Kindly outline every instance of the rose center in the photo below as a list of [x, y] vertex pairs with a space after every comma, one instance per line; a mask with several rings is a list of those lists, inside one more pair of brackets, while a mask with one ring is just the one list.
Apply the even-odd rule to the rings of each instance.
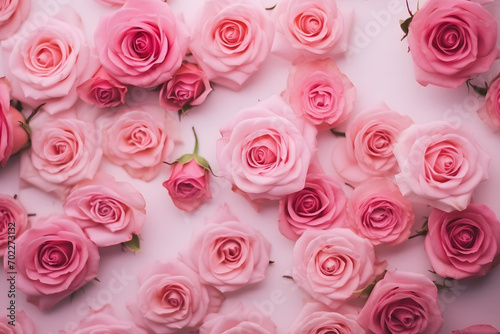
[[180, 293], [176, 287], [174, 287], [168, 286], [170, 287], [166, 287], [164, 292], [163, 297], [161, 302], [163, 307], [169, 309], [173, 308], [174, 309], [179, 309], [183, 307], [184, 303], [184, 299], [182, 293]]
[[425, 174], [427, 179], [439, 182], [445, 182], [457, 177], [461, 169], [465, 162], [462, 152], [458, 151], [453, 143], [443, 142], [429, 147], [425, 156]]
[[222, 244], [219, 249], [220, 254], [225, 261], [228, 262], [236, 262], [240, 259], [241, 255], [241, 246], [237, 241], [233, 240], [227, 240], [222, 243]]
[[72, 257], [73, 253], [73, 244], [69, 242], [65, 241], [58, 242], [52, 241], [54, 242], [45, 242], [41, 247], [38, 253], [38, 262], [43, 268], [48, 269], [57, 269], [65, 267], [70, 261]]
[[300, 216], [305, 217], [313, 215], [316, 215], [318, 211], [322, 208], [322, 204], [320, 199], [316, 195], [316, 194], [306, 189], [303, 190], [305, 191], [299, 192], [299, 196], [295, 199], [294, 203], [295, 212]]

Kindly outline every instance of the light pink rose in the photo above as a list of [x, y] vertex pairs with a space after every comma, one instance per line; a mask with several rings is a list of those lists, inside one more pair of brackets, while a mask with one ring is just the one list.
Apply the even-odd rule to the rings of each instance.
[[99, 136], [92, 121], [77, 119], [75, 111], [71, 110], [54, 116], [41, 113], [34, 118], [30, 123], [32, 130], [32, 143], [30, 151], [22, 155], [20, 175], [21, 179], [37, 187], [62, 199], [68, 194], [71, 187], [83, 180], [92, 178], [99, 167], [102, 155]]
[[128, 0], [121, 8], [101, 17], [94, 35], [96, 45], [102, 65], [112, 77], [125, 84], [129, 84], [141, 87], [152, 87], [160, 84], [170, 79], [180, 66], [187, 49], [188, 39], [187, 29], [182, 22], [177, 19], [167, 3], [156, 0]]
[[232, 121], [220, 130], [222, 138], [217, 141], [217, 158], [221, 175], [228, 179], [233, 185], [246, 194], [252, 200], [261, 198], [278, 199], [282, 196], [296, 192], [304, 187], [308, 168], [312, 153], [316, 152], [316, 129], [295, 115], [290, 107], [278, 95], [274, 95], [252, 107], [246, 108], [237, 113]]
[[486, 124], [495, 130], [500, 130], [500, 76], [497, 76], [489, 86], [485, 98], [485, 103], [479, 108], [477, 112], [481, 120]]
[[330, 129], [336, 127], [347, 119], [351, 113], [353, 108], [356, 94], [355, 88], [347, 76], [340, 71], [334, 61], [329, 59], [304, 62], [294, 66], [290, 70], [287, 83], [287, 88], [283, 94], [296, 113], [312, 123], [320, 130]]
[[244, 308], [241, 304], [229, 314], [219, 314], [213, 313], [207, 316], [206, 320], [200, 328], [200, 334], [276, 334], [276, 326], [270, 318], [264, 315], [255, 309], [249, 308]]
[[170, 116], [163, 108], [153, 105], [147, 105], [139, 107], [124, 107], [120, 111], [104, 117], [103, 122], [103, 153], [113, 163], [122, 167], [133, 177], [148, 181], [157, 176], [161, 169], [163, 161], [168, 161], [169, 156], [173, 149], [178, 136], [177, 127], [177, 121]]
[[437, 209], [433, 209], [428, 219], [428, 232], [425, 239], [425, 249], [435, 272], [440, 276], [461, 279], [486, 275], [492, 268], [500, 262], [500, 223], [497, 219], [494, 212], [486, 205], [470, 204], [465, 210], [461, 211], [444, 212]]
[[80, 98], [84, 101], [88, 103], [102, 108], [107, 107], [115, 107], [125, 102], [125, 96], [127, 91], [127, 87], [123, 85], [113, 78], [101, 67], [91, 78], [78, 86], [77, 91]]
[[31, 8], [31, 1], [27, 0], [4, 0], [0, 9], [0, 41], [9, 38], [15, 34], [21, 26], [28, 16]]
[[354, 117], [347, 127], [345, 139], [341, 139], [335, 147], [333, 153], [333, 164], [339, 175], [352, 185], [355, 186], [372, 177], [390, 177], [395, 175], [399, 170], [396, 159], [393, 153], [393, 147], [399, 133], [410, 126], [413, 122], [410, 117], [398, 113], [390, 109], [386, 104], [382, 103], [372, 108], [365, 110]]
[[28, 34], [20, 34], [2, 44], [2, 48], [6, 75], [12, 86], [12, 97], [34, 108], [45, 102], [43, 109], [52, 114], [71, 108], [78, 99], [77, 87], [92, 76], [100, 66], [97, 57], [89, 46], [82, 30], [82, 22], [75, 10], [65, 6], [60, 13], [42, 25], [36, 25], [36, 29], [31, 30]]
[[193, 106], [200, 105], [212, 90], [210, 83], [205, 73], [200, 69], [198, 65], [191, 63], [183, 63], [179, 69], [170, 80], [163, 84], [159, 97], [161, 106], [168, 110], [174, 110], [172, 111], [182, 110], [186, 112]]
[[111, 6], [109, 7], [116, 6], [122, 6], [128, 1], [126, 0], [95, 0], [98, 2], [107, 6]]
[[383, 272], [387, 262], [378, 262], [372, 244], [367, 240], [358, 236], [348, 228], [336, 228], [328, 230], [306, 230], [297, 241], [293, 250], [293, 278], [297, 284], [301, 288], [316, 300], [325, 304], [332, 308], [337, 308], [352, 296], [355, 291], [364, 288]]
[[207, 224], [193, 235], [190, 243], [192, 246], [181, 254], [182, 259], [199, 274], [202, 281], [213, 286], [222, 292], [234, 291], [248, 285], [262, 281], [265, 277], [266, 270], [269, 265], [271, 244], [260, 232], [253, 228], [240, 222], [229, 210], [227, 205], [222, 205], [218, 210], [215, 216], [207, 220]]
[[429, 279], [421, 274], [407, 272], [393, 271], [389, 271], [382, 280], [377, 283], [371, 293], [358, 318], [358, 323], [365, 328], [367, 334], [383, 334], [387, 333], [402, 334], [419, 333], [434, 334], [438, 333], [443, 324], [443, 320], [442, 313], [439, 306], [437, 289], [435, 284]]
[[0, 194], [0, 258], [6, 254], [8, 246], [16, 240], [28, 227], [28, 217], [27, 212], [21, 202], [13, 197], [4, 194]]
[[464, 329], [452, 331], [452, 334], [499, 334], [500, 332], [500, 331], [490, 325], [480, 324], [476, 325], [470, 326]]
[[279, 212], [278, 227], [281, 234], [291, 240], [297, 240], [303, 233], [306, 229], [326, 230], [335, 227], [347, 227], [346, 221], [345, 208], [347, 203], [347, 199], [343, 190], [340, 184], [330, 176], [325, 174], [321, 168], [318, 161], [313, 161], [309, 169], [304, 188], [294, 193], [282, 197], [279, 202]]
[[415, 216], [413, 212], [411, 203], [405, 198], [404, 198], [396, 184], [388, 179], [382, 178], [373, 178], [356, 187], [352, 193], [347, 207], [350, 226], [357, 234], [367, 239], [374, 245], [384, 244], [393, 245], [399, 244], [407, 240], [410, 235], [410, 231], [414, 223]]
[[348, 39], [352, 23], [352, 12], [346, 12], [345, 17], [338, 8], [335, 0], [310, 0], [306, 1], [298, 0], [283, 0], [278, 2], [277, 6], [273, 11], [276, 30], [276, 34], [272, 48], [272, 52], [285, 59], [292, 61], [307, 59], [315, 59], [330, 58], [346, 51], [348, 47]]
[[447, 123], [439, 121], [425, 124], [413, 125], [400, 134], [394, 147], [394, 154], [402, 171], [396, 175], [396, 181], [403, 195], [410, 200], [425, 203], [444, 211], [463, 210], [468, 206], [473, 192], [477, 185], [488, 178], [487, 171], [490, 162], [490, 158], [481, 148], [471, 132], [464, 127], [455, 127]]
[[95, 174], [94, 179], [81, 182], [71, 191], [63, 205], [65, 214], [73, 218], [77, 224], [81, 227], [90, 239], [100, 247], [113, 245], [132, 240], [133, 234], [139, 234], [143, 228], [146, 218], [146, 203], [141, 193], [128, 183], [115, 181], [113, 176], [103, 172]]
[[[28, 301], [36, 305], [42, 310], [50, 308], [63, 299], [71, 294], [96, 277], [100, 258], [97, 247], [84, 233], [79, 226], [68, 217], [60, 214], [56, 214], [43, 218], [37, 218], [32, 227], [22, 234], [16, 241], [17, 258], [16, 263], [17, 274], [16, 279], [17, 288], [28, 295]], [[4, 270], [9, 271], [7, 257], [4, 257]]]
[[127, 307], [137, 325], [155, 334], [166, 334], [175, 333], [181, 329], [193, 329], [201, 325], [207, 314], [218, 311], [223, 299], [222, 294], [212, 287], [202, 284], [198, 275], [181, 262], [176, 260], [165, 262], [157, 262], [144, 269], [138, 276], [139, 286], [137, 298], [127, 303]]
[[239, 90], [249, 77], [256, 72], [267, 57], [272, 45], [274, 34], [274, 27], [263, 7], [257, 2], [250, 0], [210, 0], [204, 2], [191, 32], [191, 39], [189, 47], [198, 63], [211, 81], [234, 90]]
[[413, 60], [416, 81], [424, 86], [431, 84], [448, 88], [456, 88], [472, 76], [488, 71], [498, 55], [498, 49], [496, 45], [497, 37], [497, 23], [494, 17], [478, 3], [466, 0], [433, 0], [427, 2], [414, 16], [409, 26], [408, 42]]
[[[36, 332], [35, 327], [33, 322], [26, 314], [23, 310], [16, 310], [14, 315], [15, 321], [11, 318], [7, 315], [2, 315], [0, 318], [0, 333], [5, 334], [35, 334]], [[12, 321], [14, 321], [14, 327], [9, 323]]]

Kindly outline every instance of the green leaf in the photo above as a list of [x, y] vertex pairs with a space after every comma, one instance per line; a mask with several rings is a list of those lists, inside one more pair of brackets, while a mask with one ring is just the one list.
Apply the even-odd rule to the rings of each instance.
[[139, 238], [137, 234], [133, 234], [132, 238], [131, 240], [124, 243], [123, 242], [124, 246], [133, 251], [138, 252], [142, 252], [141, 248], [140, 247], [140, 242]]
[[405, 20], [401, 20], [399, 21], [400, 25], [401, 28], [404, 33], [404, 35], [401, 40], [405, 39], [408, 35], [409, 31], [409, 26], [413, 18], [413, 16], [411, 16]]
[[330, 129], [330, 132], [337, 137], [346, 137], [346, 134], [342, 132], [337, 131], [333, 129]]

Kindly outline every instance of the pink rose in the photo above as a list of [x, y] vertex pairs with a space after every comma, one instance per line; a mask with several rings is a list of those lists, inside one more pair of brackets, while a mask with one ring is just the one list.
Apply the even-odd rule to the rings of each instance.
[[481, 324], [479, 325], [473, 325], [461, 330], [455, 330], [451, 333], [454, 334], [489, 334], [487, 333], [494, 334], [499, 334], [500, 332], [500, 331], [490, 325], [487, 325]]
[[276, 34], [272, 50], [276, 54], [281, 57], [291, 61], [306, 59], [315, 59], [330, 58], [346, 51], [348, 46], [348, 39], [352, 18], [351, 12], [344, 16], [337, 7], [336, 1], [332, 0], [311, 0], [307, 1], [295, 0], [281, 0], [273, 11], [275, 15]]
[[428, 220], [428, 232], [425, 239], [425, 250], [436, 273], [441, 276], [461, 279], [486, 275], [492, 268], [500, 262], [500, 223], [497, 219], [494, 212], [486, 205], [470, 204], [465, 210], [461, 211], [444, 212], [433, 208]]
[[410, 200], [425, 203], [444, 211], [464, 210], [469, 203], [473, 192], [477, 185], [488, 178], [487, 174], [490, 158], [481, 148], [470, 131], [462, 127], [458, 128], [444, 122], [434, 122], [425, 124], [413, 125], [400, 134], [394, 148], [394, 154], [402, 171], [396, 175], [396, 181], [403, 195]]
[[358, 318], [358, 323], [365, 328], [367, 334], [383, 334], [387, 333], [402, 334], [418, 333], [437, 334], [442, 326], [443, 322], [442, 312], [439, 307], [437, 289], [434, 283], [424, 275], [415, 273], [394, 271], [389, 271], [382, 280], [376, 284], [361, 312]]
[[413, 212], [411, 203], [405, 198], [404, 198], [396, 184], [387, 179], [381, 178], [373, 178], [363, 183], [355, 188], [351, 195], [348, 206], [349, 220], [351, 227], [357, 234], [367, 239], [374, 245], [384, 244], [395, 245], [399, 244], [408, 239], [415, 217]]
[[297, 114], [314, 124], [319, 130], [330, 129], [335, 127], [346, 120], [352, 111], [356, 94], [355, 88], [347, 76], [341, 73], [334, 61], [330, 59], [311, 61], [310, 62], [300, 63], [291, 68], [288, 78], [286, 91], [283, 93], [284, 97], [289, 103]]
[[35, 334], [36, 332], [35, 327], [33, 322], [26, 314], [23, 310], [16, 310], [15, 315], [15, 319], [14, 326], [11, 325], [10, 322], [13, 321], [8, 315], [2, 315], [0, 318], [0, 333], [5, 334]]
[[[47, 217], [37, 219], [32, 227], [20, 236], [16, 241], [17, 252], [16, 267], [17, 271], [16, 282], [18, 288], [28, 295], [28, 301], [36, 305], [42, 310], [48, 309], [66, 297], [70, 295], [97, 276], [98, 265], [100, 259], [97, 246], [91, 241], [86, 236], [79, 226], [68, 217], [58, 214]], [[4, 270], [9, 271], [7, 257], [4, 257]]]
[[312, 153], [316, 151], [316, 131], [313, 126], [304, 122], [294, 114], [292, 109], [278, 96], [275, 95], [253, 107], [246, 108], [237, 113], [234, 119], [220, 130], [222, 138], [217, 141], [217, 158], [221, 175], [225, 177], [252, 200], [261, 198], [278, 199], [282, 196], [296, 192], [304, 187], [307, 171]]
[[345, 209], [347, 203], [347, 199], [341, 186], [338, 182], [328, 175], [323, 172], [318, 162], [311, 163], [304, 188], [294, 193], [282, 197], [279, 202], [279, 214], [278, 227], [281, 234], [291, 240], [297, 240], [307, 229], [326, 230], [335, 227], [345, 227], [346, 218]]
[[14, 35], [21, 26], [28, 16], [31, 8], [31, 1], [27, 0], [5, 0], [2, 5], [0, 9], [0, 41], [9, 38]]
[[176, 19], [168, 4], [162, 1], [154, 0], [128, 0], [122, 8], [101, 17], [95, 32], [95, 41], [102, 65], [112, 77], [123, 83], [143, 87], [152, 87], [160, 84], [170, 79], [180, 66], [187, 49], [188, 39], [187, 30], [183, 23]]
[[63, 205], [64, 213], [73, 218], [77, 224], [81, 227], [90, 239], [100, 247], [114, 245], [131, 240], [134, 234], [139, 234], [143, 228], [146, 218], [146, 203], [141, 193], [128, 183], [115, 181], [114, 177], [104, 172], [100, 172], [91, 180], [84, 181], [80, 183], [71, 191]]
[[207, 316], [206, 320], [200, 328], [200, 334], [269, 334], [276, 334], [276, 326], [269, 317], [263, 315], [258, 311], [254, 309], [245, 309], [241, 304], [230, 313], [225, 315], [213, 313]]
[[385, 103], [378, 106], [365, 110], [356, 116], [348, 125], [346, 132], [346, 138], [339, 141], [333, 152], [333, 164], [339, 175], [352, 185], [355, 186], [372, 177], [390, 177], [396, 174], [399, 170], [396, 159], [393, 153], [393, 147], [399, 133], [410, 126], [413, 122], [410, 117], [403, 115], [391, 110]]
[[0, 194], [0, 258], [7, 254], [8, 245], [14, 242], [28, 227], [28, 217], [27, 212], [23, 205], [15, 198], [4, 194]]
[[472, 76], [488, 71], [498, 55], [498, 49], [496, 45], [497, 37], [497, 24], [494, 17], [478, 3], [466, 0], [433, 0], [427, 2], [414, 16], [409, 26], [408, 42], [413, 60], [416, 81], [424, 86], [431, 84], [448, 88], [456, 88]]
[[123, 85], [113, 78], [101, 67], [91, 78], [78, 86], [77, 91], [80, 98], [84, 101], [88, 103], [102, 108], [107, 107], [115, 107], [125, 102], [125, 96], [127, 91], [127, 87]]
[[78, 99], [77, 87], [92, 76], [98, 68], [98, 59], [89, 46], [82, 30], [82, 22], [77, 13], [69, 7], [65, 7], [58, 15], [42, 25], [38, 25], [27, 34], [18, 35], [6, 43], [2, 43], [6, 76], [12, 84], [12, 97], [34, 108], [45, 102], [43, 109], [52, 114], [71, 108]]
[[500, 130], [500, 76], [497, 76], [489, 86], [486, 94], [485, 101], [484, 105], [480, 107], [477, 112], [481, 120], [486, 124], [495, 130]]
[[30, 123], [32, 130], [32, 144], [30, 152], [22, 156], [20, 176], [23, 180], [37, 187], [62, 199], [67, 195], [72, 186], [83, 180], [92, 178], [99, 167], [102, 155], [99, 138], [93, 122], [76, 119], [74, 111], [69, 111], [56, 116], [52, 116], [42, 113], [36, 116]]
[[175, 333], [181, 329], [193, 329], [201, 325], [207, 314], [218, 311], [223, 299], [222, 295], [214, 288], [200, 283], [198, 275], [181, 262], [175, 260], [167, 262], [156, 262], [141, 272], [138, 277], [139, 287], [136, 299], [128, 303], [127, 306], [136, 324], [152, 333], [159, 334]]
[[145, 181], [149, 181], [156, 177], [161, 170], [162, 162], [168, 160], [170, 154], [173, 150], [174, 144], [177, 139], [177, 121], [167, 114], [163, 108], [153, 105], [146, 105], [141, 107], [125, 107], [120, 111], [104, 117], [103, 122], [103, 147], [104, 155], [113, 163], [123, 167], [132, 177], [141, 179]]
[[160, 105], [164, 107], [165, 109], [174, 111], [181, 110], [185, 113], [193, 106], [200, 105], [212, 90], [210, 83], [205, 73], [200, 69], [198, 65], [191, 63], [183, 63], [174, 75], [172, 79], [163, 84], [160, 94]]
[[199, 274], [202, 281], [213, 286], [222, 292], [234, 291], [248, 285], [263, 281], [269, 262], [271, 245], [259, 231], [247, 225], [243, 224], [231, 213], [226, 205], [222, 205], [218, 210], [215, 216], [207, 220], [207, 224], [193, 236], [190, 243], [192, 246], [181, 255], [182, 259]]
[[126, 0], [95, 0], [98, 2], [107, 6], [111, 6], [109, 7], [116, 6], [122, 6], [128, 1]]
[[380, 263], [376, 258], [372, 243], [367, 240], [358, 236], [348, 228], [335, 228], [326, 231], [318, 230], [306, 230], [297, 241], [293, 250], [293, 278], [298, 285], [316, 300], [325, 304], [332, 308], [337, 308], [350, 298], [356, 290], [363, 289], [382, 273], [386, 265], [385, 261]]
[[191, 32], [191, 41], [189, 47], [198, 63], [211, 81], [234, 90], [239, 90], [244, 82], [257, 71], [266, 58], [271, 48], [274, 35], [274, 28], [263, 7], [251, 0], [239, 0], [235, 1], [221, 0], [205, 1]]

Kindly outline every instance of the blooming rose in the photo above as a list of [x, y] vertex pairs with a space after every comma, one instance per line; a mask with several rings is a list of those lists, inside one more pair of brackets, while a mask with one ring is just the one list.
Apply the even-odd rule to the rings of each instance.
[[16, 310], [14, 325], [11, 325], [12, 319], [5, 315], [0, 316], [0, 333], [5, 334], [35, 334], [36, 332], [35, 327], [33, 322], [26, 314], [23, 310]]
[[292, 67], [289, 74], [287, 84], [287, 88], [283, 95], [298, 115], [305, 118], [321, 130], [333, 128], [346, 120], [349, 116], [353, 108], [356, 94], [355, 88], [347, 76], [340, 72], [334, 61], [329, 59], [304, 62]]
[[15, 37], [7, 43], [2, 43], [6, 76], [12, 84], [12, 97], [34, 108], [45, 102], [43, 109], [52, 114], [71, 108], [78, 99], [77, 89], [78, 85], [89, 79], [99, 66], [97, 57], [90, 48], [83, 33], [81, 20], [77, 13], [69, 7], [65, 7], [63, 11], [43, 24], [38, 25], [27, 34]]
[[235, 90], [240, 89], [243, 83], [256, 71], [266, 58], [271, 48], [274, 35], [274, 28], [264, 9], [257, 2], [250, 0], [211, 0], [205, 1], [191, 32], [190, 48], [197, 62], [207, 75], [209, 80]]
[[174, 143], [177, 139], [177, 123], [172, 117], [167, 114], [163, 108], [153, 105], [147, 105], [140, 107], [125, 107], [120, 111], [111, 115], [105, 116], [103, 123], [103, 150], [104, 154], [112, 163], [124, 167], [127, 172], [133, 177], [148, 181], [157, 176], [161, 169], [162, 161], [167, 160], [174, 147]]
[[358, 318], [358, 322], [369, 334], [379, 334], [392, 333], [396, 334], [416, 333], [437, 334], [443, 323], [442, 313], [439, 307], [437, 289], [434, 283], [422, 274], [394, 271], [389, 271], [382, 280], [376, 284], [361, 312]]
[[114, 107], [124, 103], [127, 90], [127, 87], [123, 85], [113, 78], [101, 67], [93, 76], [93, 77], [78, 86], [77, 91], [80, 98], [84, 101], [102, 108], [105, 107]]
[[271, 244], [263, 236], [260, 232], [249, 226], [241, 223], [229, 210], [227, 205], [222, 205], [213, 218], [209, 219], [204, 227], [193, 235], [190, 248], [182, 254], [182, 259], [199, 274], [202, 281], [215, 287], [222, 292], [234, 291], [247, 285], [262, 281], [265, 277], [265, 273], [269, 264]]
[[22, 155], [20, 177], [27, 182], [59, 197], [64, 198], [72, 186], [83, 180], [92, 178], [99, 167], [102, 155], [98, 134], [93, 123], [77, 119], [73, 110], [54, 116], [43, 114], [38, 115], [30, 123], [32, 130], [32, 144], [30, 153]]
[[439, 121], [425, 124], [413, 125], [400, 134], [394, 148], [394, 154], [402, 171], [396, 175], [396, 181], [403, 195], [411, 200], [426, 203], [443, 211], [462, 210], [466, 208], [470, 201], [473, 190], [481, 182], [487, 179], [487, 174], [490, 158], [481, 148], [470, 131], [462, 127], [457, 128], [447, 123]]
[[490, 84], [486, 94], [485, 101], [484, 105], [481, 106], [477, 112], [481, 120], [486, 124], [492, 128], [496, 130], [500, 130], [500, 76], [496, 77], [491, 84]]
[[162, 87], [160, 94], [160, 105], [166, 109], [175, 111], [180, 110], [187, 112], [191, 106], [200, 105], [212, 90], [208, 79], [204, 72], [200, 69], [198, 65], [191, 63], [183, 63], [174, 75], [172, 79], [166, 82]]
[[4, 0], [0, 9], [0, 41], [8, 38], [14, 35], [20, 27], [29, 14], [31, 5], [31, 1], [27, 0]]
[[333, 152], [333, 162], [334, 166], [341, 177], [354, 186], [374, 176], [389, 177], [400, 171], [393, 153], [393, 146], [399, 133], [410, 126], [413, 122], [410, 117], [403, 115], [391, 110], [385, 103], [378, 106], [365, 110], [356, 116], [348, 125], [346, 132], [346, 138], [339, 141]]
[[276, 326], [269, 317], [262, 314], [258, 311], [254, 309], [246, 309], [240, 304], [234, 311], [226, 315], [213, 313], [207, 316], [206, 320], [200, 328], [200, 334], [268, 334], [272, 334], [276, 333]]
[[95, 32], [95, 41], [101, 63], [110, 75], [123, 83], [143, 87], [150, 87], [158, 85], [170, 79], [180, 66], [188, 44], [188, 36], [186, 28], [183, 23], [176, 19], [168, 4], [162, 1], [154, 0], [128, 0], [122, 8], [101, 17]]
[[335, 228], [326, 231], [318, 230], [306, 230], [297, 241], [293, 250], [293, 278], [298, 285], [316, 300], [334, 308], [341, 306], [356, 290], [363, 289], [382, 273], [386, 265], [385, 261], [381, 263], [377, 260], [372, 244], [367, 240], [358, 236], [348, 228]]
[[108, 246], [130, 241], [134, 234], [140, 234], [146, 218], [146, 203], [142, 194], [129, 184], [124, 182], [116, 182], [113, 176], [103, 172], [100, 172], [91, 180], [84, 181], [80, 183], [71, 191], [63, 205], [64, 211], [67, 215], [73, 218], [77, 224], [81, 227], [91, 240], [99, 246]]
[[312, 152], [316, 151], [315, 144], [316, 131], [313, 126], [304, 122], [294, 114], [290, 107], [279, 96], [275, 95], [253, 107], [246, 108], [237, 113], [234, 119], [220, 130], [222, 138], [217, 141], [217, 160], [221, 169], [220, 173], [229, 180], [252, 200], [260, 198], [278, 199], [282, 196], [298, 191], [304, 187], [307, 172]]
[[496, 45], [497, 37], [497, 24], [494, 17], [478, 3], [466, 0], [433, 0], [427, 2], [414, 16], [409, 26], [408, 40], [414, 64], [415, 79], [422, 85], [432, 84], [449, 88], [456, 88], [472, 76], [487, 71], [498, 56], [498, 49]]
[[428, 225], [429, 230], [425, 239], [425, 249], [435, 271], [439, 276], [460, 279], [472, 277], [483, 276], [489, 272], [494, 266], [500, 262], [500, 223], [497, 219], [494, 212], [486, 205], [470, 204], [465, 210], [461, 211], [444, 212], [435, 208], [429, 216]]
[[461, 330], [456, 330], [452, 331], [452, 334], [489, 334], [487, 333], [494, 334], [499, 334], [500, 332], [500, 331], [490, 325], [487, 325], [482, 324], [478, 325], [473, 325]]
[[[79, 226], [68, 217], [60, 214], [55, 214], [48, 217], [36, 219], [32, 227], [22, 234], [16, 241], [17, 256], [16, 263], [17, 274], [16, 279], [17, 288], [28, 295], [28, 301], [36, 305], [42, 310], [48, 309], [83, 286], [96, 277], [100, 258], [97, 247], [84, 233]], [[5, 270], [9, 272], [7, 257], [3, 257]]]
[[126, 0], [95, 0], [102, 4], [106, 5], [107, 6], [122, 6], [128, 1]]
[[319, 162], [315, 162], [311, 163], [304, 188], [294, 193], [282, 197], [279, 202], [279, 214], [278, 227], [282, 235], [291, 240], [297, 240], [303, 233], [306, 229], [326, 230], [335, 227], [345, 227], [345, 208], [347, 203], [347, 199], [339, 183], [320, 169]]
[[4, 194], [0, 194], [0, 257], [4, 256], [5, 253], [9, 244], [9, 240], [13, 242], [28, 228], [28, 217], [27, 212], [23, 205], [15, 198]]
[[374, 245], [383, 244], [396, 245], [401, 243], [408, 239], [415, 217], [413, 212], [411, 203], [405, 198], [404, 198], [396, 184], [387, 179], [381, 178], [374, 178], [363, 183], [355, 188], [351, 195], [348, 206], [349, 220], [351, 227], [357, 234], [368, 239]]
[[140, 286], [135, 300], [129, 302], [127, 306], [136, 324], [152, 333], [161, 334], [175, 333], [180, 329], [198, 327], [203, 321], [206, 315], [218, 311], [223, 299], [222, 295], [214, 288], [200, 283], [198, 275], [181, 262], [176, 260], [163, 263], [157, 262], [142, 271], [138, 277]]

